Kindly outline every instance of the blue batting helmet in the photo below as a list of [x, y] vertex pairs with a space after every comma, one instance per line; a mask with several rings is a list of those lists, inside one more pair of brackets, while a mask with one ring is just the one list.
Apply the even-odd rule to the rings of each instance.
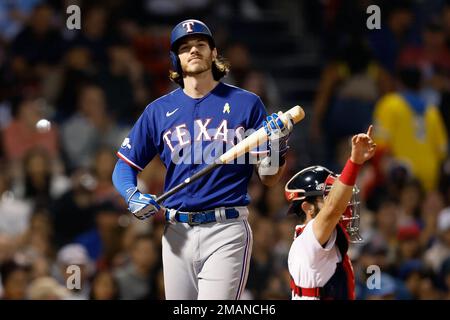
[[170, 57], [174, 70], [180, 74], [181, 74], [181, 67], [177, 53], [178, 47], [181, 39], [191, 35], [203, 35], [207, 37], [211, 46], [215, 48], [214, 38], [213, 40], [212, 34], [206, 24], [198, 20], [192, 19], [188, 19], [177, 24], [173, 29], [171, 33], [170, 50]]

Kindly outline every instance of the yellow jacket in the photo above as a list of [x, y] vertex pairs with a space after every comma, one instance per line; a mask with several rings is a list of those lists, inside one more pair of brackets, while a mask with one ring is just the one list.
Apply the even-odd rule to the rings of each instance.
[[403, 96], [397, 93], [390, 93], [381, 98], [375, 106], [374, 114], [375, 132], [374, 130], [375, 140], [380, 148], [388, 148], [395, 158], [404, 162], [409, 166], [415, 176], [420, 180], [427, 191], [435, 189], [437, 185], [439, 176], [439, 169], [441, 162], [447, 155], [447, 135], [442, 117], [437, 107], [430, 105], [426, 106], [425, 110], [422, 115], [417, 113]]

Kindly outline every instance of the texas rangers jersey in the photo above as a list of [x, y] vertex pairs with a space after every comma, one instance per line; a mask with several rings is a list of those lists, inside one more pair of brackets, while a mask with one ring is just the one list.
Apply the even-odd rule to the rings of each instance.
[[[215, 88], [202, 98], [191, 98], [180, 88], [154, 101], [147, 106], [118, 151], [118, 156], [140, 172], [158, 153], [167, 170], [164, 187], [165, 191], [169, 190], [206, 166], [223, 153], [244, 138], [244, 132], [249, 129], [259, 129], [266, 116], [265, 107], [258, 96], [242, 89], [219, 82]], [[165, 200], [163, 205], [167, 208], [176, 209], [180, 211], [201, 211], [219, 207], [245, 206], [250, 202], [247, 187], [253, 171], [253, 166], [247, 157], [245, 164], [242, 158], [237, 163], [223, 165], [206, 175], [191, 183], [185, 188]]]

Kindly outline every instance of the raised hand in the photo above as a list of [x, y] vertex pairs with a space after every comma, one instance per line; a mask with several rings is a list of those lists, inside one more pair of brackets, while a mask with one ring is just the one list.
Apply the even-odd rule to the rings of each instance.
[[366, 133], [361, 133], [356, 135], [352, 137], [352, 145], [351, 158], [350, 156], [351, 161], [357, 164], [362, 164], [368, 160], [372, 158], [375, 153], [376, 149], [376, 145], [372, 139], [373, 131], [373, 127], [374, 126], [370, 125]]

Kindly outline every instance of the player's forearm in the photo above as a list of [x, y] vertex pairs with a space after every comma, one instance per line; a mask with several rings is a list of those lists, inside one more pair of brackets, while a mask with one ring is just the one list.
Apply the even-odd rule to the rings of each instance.
[[117, 162], [113, 172], [112, 179], [113, 183], [115, 187], [125, 200], [127, 202], [132, 192], [136, 189], [137, 185], [137, 171], [124, 162], [123, 160], [119, 159]]
[[360, 165], [358, 165], [349, 160], [344, 168], [342, 173], [338, 179], [334, 183], [329, 194], [326, 197], [323, 207], [318, 214], [315, 222], [313, 226], [316, 237], [322, 245], [326, 243], [331, 235], [346, 209], [353, 193], [353, 189], [358, 171], [359, 171]]

